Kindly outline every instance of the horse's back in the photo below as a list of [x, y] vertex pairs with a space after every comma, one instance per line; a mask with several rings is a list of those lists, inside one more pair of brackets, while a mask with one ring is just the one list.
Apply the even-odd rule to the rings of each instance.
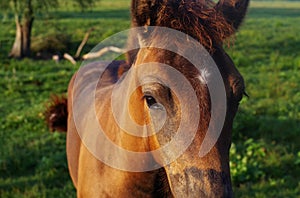
[[[80, 126], [87, 125], [86, 119], [80, 119], [80, 124], [74, 121], [74, 116], [79, 115], [85, 118], [94, 108], [91, 104], [79, 105], [82, 106], [88, 106], [89, 108], [78, 109], [76, 104], [79, 102], [84, 103], [90, 103], [85, 99], [88, 94], [93, 93], [97, 90], [94, 90], [99, 82], [99, 79], [101, 79], [103, 89], [111, 87], [118, 79], [118, 71], [122, 65], [126, 63], [124, 61], [102, 62], [100, 61], [87, 64], [79, 69], [73, 76], [69, 84], [68, 91], [68, 120], [67, 143], [67, 152], [68, 164], [70, 172], [71, 177], [76, 188], [78, 187], [79, 167], [80, 159], [83, 153], [88, 153], [87, 148], [82, 144], [81, 137], [77, 130], [78, 125]], [[90, 155], [84, 154], [87, 159], [91, 165], [93, 162], [98, 163], [96, 158]]]

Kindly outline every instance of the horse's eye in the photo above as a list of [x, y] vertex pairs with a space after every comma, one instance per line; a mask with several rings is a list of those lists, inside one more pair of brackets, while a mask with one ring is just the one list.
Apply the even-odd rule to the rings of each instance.
[[154, 105], [157, 104], [157, 103], [154, 97], [147, 95], [144, 96], [144, 97], [146, 101], [149, 108], [150, 108]]

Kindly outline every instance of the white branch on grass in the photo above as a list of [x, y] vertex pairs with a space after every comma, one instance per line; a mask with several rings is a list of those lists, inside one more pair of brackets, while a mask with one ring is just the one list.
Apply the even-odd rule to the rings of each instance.
[[97, 58], [110, 51], [112, 51], [118, 53], [124, 53], [125, 51], [126, 50], [116, 47], [112, 46], [108, 46], [108, 47], [103, 48], [96, 52], [93, 52], [83, 55], [83, 57], [82, 57], [84, 60]]
[[68, 60], [74, 65], [76, 65], [77, 62], [75, 60], [70, 54], [66, 53], [64, 53], [63, 57], [67, 60]]
[[76, 53], [74, 57], [77, 58], [79, 57], [81, 52], [83, 48], [87, 42], [89, 38], [90, 34], [94, 29], [95, 28], [90, 28], [86, 33], [81, 43], [78, 48]]

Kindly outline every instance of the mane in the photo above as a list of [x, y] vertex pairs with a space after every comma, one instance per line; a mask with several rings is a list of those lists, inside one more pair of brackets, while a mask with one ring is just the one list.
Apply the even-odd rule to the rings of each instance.
[[215, 45], [221, 45], [225, 39], [234, 33], [234, 29], [232, 25], [227, 22], [222, 13], [217, 11], [214, 6], [215, 5], [213, 1], [201, 0], [172, 0], [170, 1], [166, 1], [166, 4], [162, 6], [158, 14], [157, 25], [172, 28], [190, 35], [196, 39], [206, 48], [210, 51], [212, 51]]
[[47, 124], [49, 128], [52, 132], [55, 131], [66, 132], [67, 130], [67, 119], [68, 115], [67, 104], [67, 98], [64, 96], [52, 95], [50, 101], [51, 102], [47, 105], [46, 106], [46, 111], [44, 112], [44, 116]]
[[215, 46], [222, 45], [223, 41], [230, 37], [235, 31], [233, 24], [226, 20], [222, 12], [216, 9], [216, 4], [211, 0], [162, 0], [158, 1], [156, 0], [152, 0], [152, 7], [148, 3], [148, 8], [145, 3], [140, 3], [139, 7], [135, 8], [137, 9], [136, 13], [142, 13], [144, 14], [139, 16], [149, 15], [147, 14], [151, 13], [150, 21], [148, 23], [146, 21], [146, 17], [137, 18], [144, 21], [141, 23], [147, 23], [145, 25], [150, 25], [161, 26], [171, 28], [185, 33], [189, 35], [200, 42], [208, 51], [212, 52]]

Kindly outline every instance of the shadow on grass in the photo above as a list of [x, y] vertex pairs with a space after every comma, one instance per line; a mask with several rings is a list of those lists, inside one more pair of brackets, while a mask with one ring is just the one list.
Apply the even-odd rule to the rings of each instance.
[[[99, 18], [105, 19], [109, 18], [124, 19], [129, 20], [130, 10], [126, 8], [127, 9], [108, 9], [96, 11], [87, 11], [83, 12], [79, 11], [57, 11], [53, 12], [53, 15], [59, 18], [69, 19], [70, 18], [92, 19], [101, 19]], [[250, 7], [248, 15], [249, 18], [265, 18], [278, 17], [282, 18], [291, 17], [300, 17], [300, 15], [299, 8], [273, 8], [263, 7], [265, 8]]]
[[34, 138], [26, 136], [27, 137], [19, 137], [9, 143], [13, 144], [13, 148], [8, 149], [7, 153], [6, 153], [1, 156], [0, 167], [0, 188], [4, 191], [11, 191], [18, 188], [21, 192], [27, 190], [34, 185], [41, 185], [47, 188], [63, 188], [67, 182], [70, 182], [70, 178], [68, 172], [65, 149], [65, 134], [49, 134], [51, 133], [38, 136], [36, 133]]
[[263, 114], [256, 115], [253, 113], [240, 109], [236, 117], [233, 135], [233, 141], [243, 141], [247, 139], [252, 138], [255, 140], [263, 139], [268, 143], [276, 142], [278, 144], [282, 144], [283, 147], [291, 146], [293, 143], [294, 149], [300, 150], [300, 145], [296, 143], [300, 141], [300, 120], [293, 120], [285, 118], [281, 118], [267, 114], [263, 115]]
[[257, 8], [253, 7], [249, 9], [248, 17], [251, 18], [268, 18], [277, 17], [281, 18], [296, 17], [300, 17], [300, 15], [299, 8], [266, 8], [268, 7], [262, 8]]
[[85, 12], [75, 11], [55, 11], [51, 13], [52, 17], [58, 18], [61, 19], [112, 19], [125, 20], [129, 20], [130, 11], [127, 9], [112, 10], [106, 9], [108, 10], [94, 11]]

